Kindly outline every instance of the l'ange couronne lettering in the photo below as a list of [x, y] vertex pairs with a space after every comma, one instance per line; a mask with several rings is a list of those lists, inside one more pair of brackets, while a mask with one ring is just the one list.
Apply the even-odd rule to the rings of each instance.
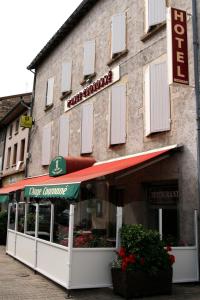
[[40, 188], [40, 189], [32, 187], [31, 189], [30, 187], [30, 194], [33, 195], [37, 196], [44, 195], [49, 195], [53, 194], [60, 195], [65, 195], [65, 193], [68, 189], [67, 187], [63, 188], [47, 188], [49, 187]]

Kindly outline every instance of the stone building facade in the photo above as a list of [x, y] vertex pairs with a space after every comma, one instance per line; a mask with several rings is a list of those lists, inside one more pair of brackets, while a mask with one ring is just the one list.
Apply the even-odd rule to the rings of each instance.
[[[174, 238], [173, 243], [177, 245], [193, 245], [193, 211], [199, 208], [198, 195], [196, 109], [194, 71], [192, 24], [191, 16], [192, 4], [190, 0], [155, 1], [156, 7], [147, 5], [153, 1], [111, 0], [84, 0], [72, 15], [27, 68], [35, 70], [35, 84], [33, 114], [35, 124], [31, 132], [30, 145], [31, 159], [28, 165], [28, 176], [36, 176], [48, 173], [49, 162], [56, 156], [93, 156], [98, 162], [121, 157], [176, 144], [183, 144], [183, 149], [162, 161], [125, 176], [111, 176], [107, 179], [109, 184], [122, 192], [121, 196], [124, 200], [124, 222], [133, 223], [142, 223], [150, 227], [157, 227], [158, 208], [163, 208], [163, 230]], [[187, 11], [189, 85], [168, 82], [167, 71], [170, 63], [167, 54], [166, 5]], [[109, 83], [109, 70], [113, 73], [112, 84]]]

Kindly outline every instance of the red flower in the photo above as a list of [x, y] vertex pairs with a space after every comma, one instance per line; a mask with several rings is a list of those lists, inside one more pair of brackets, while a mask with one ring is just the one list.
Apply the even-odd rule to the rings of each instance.
[[167, 245], [166, 248], [167, 253], [168, 252], [172, 251], [172, 249], [170, 245]]
[[123, 258], [124, 256], [125, 258], [126, 254], [125, 248], [123, 248], [121, 247], [118, 253], [119, 256]]
[[135, 255], [131, 254], [128, 256], [128, 261], [131, 263], [135, 263], [136, 262], [136, 258]]
[[170, 264], [172, 265], [175, 261], [175, 256], [173, 255], [169, 255]]
[[145, 261], [144, 257], [143, 256], [140, 260], [141, 265], [144, 265]]

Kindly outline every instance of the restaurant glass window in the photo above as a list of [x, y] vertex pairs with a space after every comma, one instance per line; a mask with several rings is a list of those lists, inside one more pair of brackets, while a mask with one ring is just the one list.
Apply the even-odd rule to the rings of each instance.
[[26, 234], [28, 234], [32, 236], [35, 236], [35, 228], [36, 212], [36, 204], [34, 203], [28, 203], [27, 208], [27, 227]]
[[9, 225], [9, 229], [14, 230], [15, 230], [15, 223], [16, 209], [16, 204], [11, 204], [10, 207], [10, 216]]
[[[163, 183], [149, 185], [147, 193], [148, 201], [148, 224], [150, 229], [159, 230], [159, 221], [162, 228], [162, 238], [166, 244], [171, 244], [169, 245], [175, 246], [179, 245], [180, 241], [179, 240], [179, 230], [178, 223], [179, 225], [178, 202], [179, 194], [178, 187], [178, 183], [176, 182]], [[161, 211], [160, 222], [159, 220], [159, 209], [163, 209]]]
[[17, 231], [23, 233], [24, 233], [24, 229], [25, 213], [25, 203], [19, 203], [18, 206], [18, 226]]
[[38, 238], [44, 239], [45, 240], [50, 241], [50, 232], [51, 214], [51, 204], [49, 203], [40, 203], [39, 206], [39, 221], [38, 234]]
[[116, 243], [116, 206], [109, 202], [107, 192], [107, 187], [106, 182], [100, 181], [95, 183], [89, 183], [84, 186], [81, 191], [81, 201], [78, 202], [75, 207], [74, 230], [74, 237], [73, 246], [78, 248], [111, 247], [115, 247]]
[[70, 206], [69, 202], [62, 199], [56, 199], [55, 203], [54, 204], [54, 219], [53, 238], [53, 242], [67, 247], [68, 245], [69, 222], [69, 214]]

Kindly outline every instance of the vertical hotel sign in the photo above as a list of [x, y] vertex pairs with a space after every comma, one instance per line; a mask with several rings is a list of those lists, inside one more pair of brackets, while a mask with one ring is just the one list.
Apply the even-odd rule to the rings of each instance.
[[186, 11], [181, 10], [173, 8], [169, 8], [168, 13], [168, 19], [167, 23], [168, 29], [167, 28], [168, 34], [168, 61], [169, 79], [169, 83], [179, 83], [189, 85], [189, 81], [188, 58], [188, 52], [187, 29], [187, 16]]

